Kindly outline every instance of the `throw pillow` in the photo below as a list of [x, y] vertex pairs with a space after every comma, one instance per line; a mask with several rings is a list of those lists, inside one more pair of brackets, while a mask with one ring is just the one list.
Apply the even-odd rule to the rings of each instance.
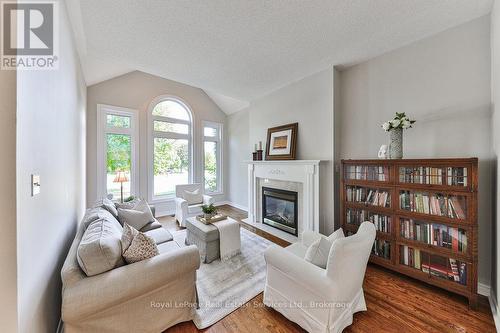
[[122, 253], [122, 255], [128, 249], [131, 244], [134, 237], [138, 235], [139, 231], [132, 227], [126, 223], [125, 223], [123, 227], [123, 231], [121, 239]]
[[327, 264], [329, 254], [332, 243], [326, 237], [322, 237], [317, 240], [309, 246], [306, 252], [304, 259], [309, 262], [321, 268], [325, 269]]
[[102, 207], [108, 211], [116, 218], [118, 217], [118, 213], [114, 203], [109, 199], [107, 198], [102, 198], [95, 203], [94, 207]]
[[203, 201], [203, 195], [201, 194], [199, 189], [197, 189], [193, 191], [189, 191], [185, 190], [184, 193], [184, 199], [187, 201], [189, 205], [202, 203]]
[[151, 209], [149, 205], [145, 200], [141, 199], [138, 201], [137, 201], [131, 209], [144, 212], [150, 216], [151, 221], [154, 221], [154, 217], [152, 213]]
[[151, 212], [143, 211], [132, 209], [126, 209], [118, 208], [118, 219], [122, 225], [128, 224], [138, 230], [142, 229], [146, 225], [154, 220]]
[[346, 237], [345, 236], [342, 228], [339, 228], [329, 236], [326, 238], [332, 243], [336, 240], [342, 238]]
[[159, 251], [155, 242], [152, 238], [143, 233], [139, 232], [132, 240], [131, 244], [123, 254], [124, 259], [128, 264], [133, 263], [147, 259], [151, 258], [159, 254]]
[[133, 200], [126, 202], [121, 203], [119, 202], [115, 203], [116, 208], [119, 209], [117, 208], [129, 209], [133, 209], [133, 208], [136, 204], [142, 200], [143, 199], [138, 198], [134, 198]]

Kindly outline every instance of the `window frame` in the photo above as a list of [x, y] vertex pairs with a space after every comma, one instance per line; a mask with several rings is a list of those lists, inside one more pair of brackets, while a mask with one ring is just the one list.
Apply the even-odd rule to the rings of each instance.
[[[202, 181], [204, 193], [212, 195], [221, 195], [224, 193], [223, 180], [223, 159], [224, 143], [223, 128], [224, 124], [219, 122], [209, 121], [204, 120], [202, 123], [201, 133], [202, 133]], [[217, 171], [216, 175], [217, 189], [214, 191], [208, 191], [205, 187], [205, 142], [216, 142], [218, 149], [216, 153], [216, 157]], [[217, 130], [217, 137], [205, 136], [205, 127], [213, 128]]]
[[[194, 115], [190, 106], [179, 97], [170, 95], [161, 95], [152, 100], [149, 106], [147, 115], [148, 123], [147, 127], [148, 133], [148, 158], [147, 162], [148, 176], [148, 190], [147, 188], [149, 202], [156, 203], [171, 201], [175, 199], [176, 193], [164, 195], [155, 195], [154, 190], [154, 138], [179, 139], [188, 139], [188, 157], [189, 161], [188, 165], [188, 183], [192, 183], [194, 171], [193, 148], [194, 142], [193, 138], [194, 126]], [[152, 113], [156, 105], [165, 101], [172, 101], [180, 104], [185, 108], [189, 116], [189, 120], [184, 120], [161, 116], [153, 115]], [[154, 131], [154, 120], [159, 121], [166, 121], [171, 123], [186, 124], [188, 125], [188, 134], [183, 134], [168, 132]]]
[[[106, 138], [107, 134], [117, 134], [130, 135], [131, 139], [131, 161], [130, 182], [130, 195], [139, 195], [139, 136], [139, 110], [116, 106], [103, 104], [97, 104], [97, 156], [96, 160], [97, 164], [97, 193], [98, 197], [105, 197], [108, 195], [107, 190], [107, 168], [106, 164], [107, 148], [107, 142]], [[107, 115], [112, 115], [130, 117], [130, 128], [124, 128], [108, 126], [107, 121]], [[115, 201], [120, 198], [113, 198]]]

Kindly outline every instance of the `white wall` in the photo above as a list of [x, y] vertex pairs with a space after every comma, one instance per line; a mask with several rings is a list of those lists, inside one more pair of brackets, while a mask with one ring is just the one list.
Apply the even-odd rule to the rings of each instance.
[[243, 161], [251, 159], [249, 152], [253, 150], [253, 145], [249, 145], [249, 111], [246, 109], [228, 116], [228, 128], [227, 132], [228, 138], [228, 161], [229, 165], [228, 172], [228, 199], [240, 208], [246, 210], [248, 205], [247, 176], [247, 164]]
[[295, 122], [299, 123], [297, 154], [297, 159], [316, 159], [325, 160], [320, 169], [320, 231], [328, 235], [334, 229], [333, 206], [333, 156], [334, 152], [333, 143], [333, 116], [334, 88], [333, 84], [334, 70], [331, 68], [297, 81], [251, 103], [249, 107], [229, 117], [232, 130], [230, 137], [229, 165], [231, 180], [238, 179], [236, 183], [231, 183], [229, 195], [229, 200], [241, 206], [247, 206], [247, 177], [246, 166], [242, 166], [243, 160], [251, 160], [254, 144], [261, 140], [265, 146], [268, 128]]
[[[500, 65], [500, 2], [495, 1], [491, 15], [491, 105], [493, 113], [492, 129], [493, 137], [494, 160], [492, 174], [493, 182], [493, 193], [492, 198], [494, 215], [492, 221], [493, 230], [492, 235], [493, 240], [492, 249], [492, 296], [497, 302], [500, 298], [500, 230], [499, 224], [500, 220], [500, 170], [498, 166], [498, 158], [500, 155]], [[497, 307], [495, 319], [497, 325], [497, 329], [500, 329], [500, 308]]]
[[[60, 270], [77, 225], [84, 211], [85, 185], [85, 117], [86, 89], [81, 72], [80, 63], [72, 40], [71, 29], [68, 21], [64, 4], [60, 2], [60, 42], [59, 69], [43, 71], [18, 71], [17, 84], [17, 247], [18, 273], [18, 319], [20, 332], [55, 332], [60, 316], [60, 302], [61, 287]], [[41, 175], [41, 194], [31, 198], [31, 177], [33, 173]]]
[[[194, 121], [194, 133], [195, 150], [193, 155], [194, 173], [194, 182], [202, 182], [202, 138], [201, 133], [203, 120], [213, 121], [226, 124], [226, 116], [212, 100], [201, 89], [138, 71], [135, 71], [88, 87], [87, 96], [87, 205], [91, 205], [97, 200], [97, 164], [96, 157], [97, 145], [96, 141], [97, 137], [96, 126], [97, 104], [106, 104], [139, 110], [140, 133], [139, 138], [140, 156], [139, 161], [140, 197], [148, 198], [147, 174], [148, 162], [147, 151], [148, 147], [147, 118], [147, 110], [152, 100], [161, 95], [171, 95], [178, 96], [189, 105], [193, 113]], [[173, 213], [174, 209], [173, 200], [166, 203], [156, 205], [158, 216]], [[227, 187], [226, 174], [227, 164], [223, 169], [223, 187]], [[215, 196], [218, 201], [225, 200], [225, 195]], [[224, 151], [223, 155], [227, 156]]]
[[414, 127], [404, 133], [404, 157], [411, 158], [453, 157], [479, 157], [479, 282], [490, 285], [491, 245], [491, 182], [492, 154], [491, 150], [490, 73], [490, 21], [488, 15], [352, 67], [340, 73], [340, 158], [376, 158], [380, 145], [388, 142], [388, 135], [379, 127], [382, 122], [392, 118], [395, 112], [405, 112], [417, 121]]
[[3, 332], [17, 332], [17, 261], [16, 238], [16, 180], [15, 176], [16, 168], [16, 71], [12, 70], [0, 70], [0, 149], [1, 153], [0, 168], [0, 210], [2, 214], [0, 221], [0, 262], [2, 266], [0, 276], [0, 327]]

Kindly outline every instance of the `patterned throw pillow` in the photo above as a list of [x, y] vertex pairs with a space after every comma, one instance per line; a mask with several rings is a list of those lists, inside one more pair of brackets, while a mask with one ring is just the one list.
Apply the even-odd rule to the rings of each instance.
[[[148, 236], [143, 233], [137, 231], [137, 234], [133, 238], [130, 244], [127, 249], [123, 252], [123, 256], [126, 262], [130, 264], [154, 257], [160, 253], [155, 242], [152, 238]], [[123, 236], [122, 239], [123, 242]]]
[[138, 235], [139, 231], [132, 227], [126, 223], [124, 223], [123, 227], [123, 231], [121, 239], [122, 253], [122, 255], [128, 249], [131, 244], [134, 237]]

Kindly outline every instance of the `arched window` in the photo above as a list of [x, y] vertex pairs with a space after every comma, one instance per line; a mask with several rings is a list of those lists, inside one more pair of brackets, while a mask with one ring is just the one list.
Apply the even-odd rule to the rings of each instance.
[[154, 101], [150, 110], [150, 126], [152, 133], [151, 147], [150, 172], [152, 195], [151, 199], [156, 200], [173, 197], [175, 193], [175, 186], [179, 184], [186, 184], [191, 182], [192, 178], [192, 116], [191, 112], [186, 104], [176, 98], [170, 97], [163, 97]]

